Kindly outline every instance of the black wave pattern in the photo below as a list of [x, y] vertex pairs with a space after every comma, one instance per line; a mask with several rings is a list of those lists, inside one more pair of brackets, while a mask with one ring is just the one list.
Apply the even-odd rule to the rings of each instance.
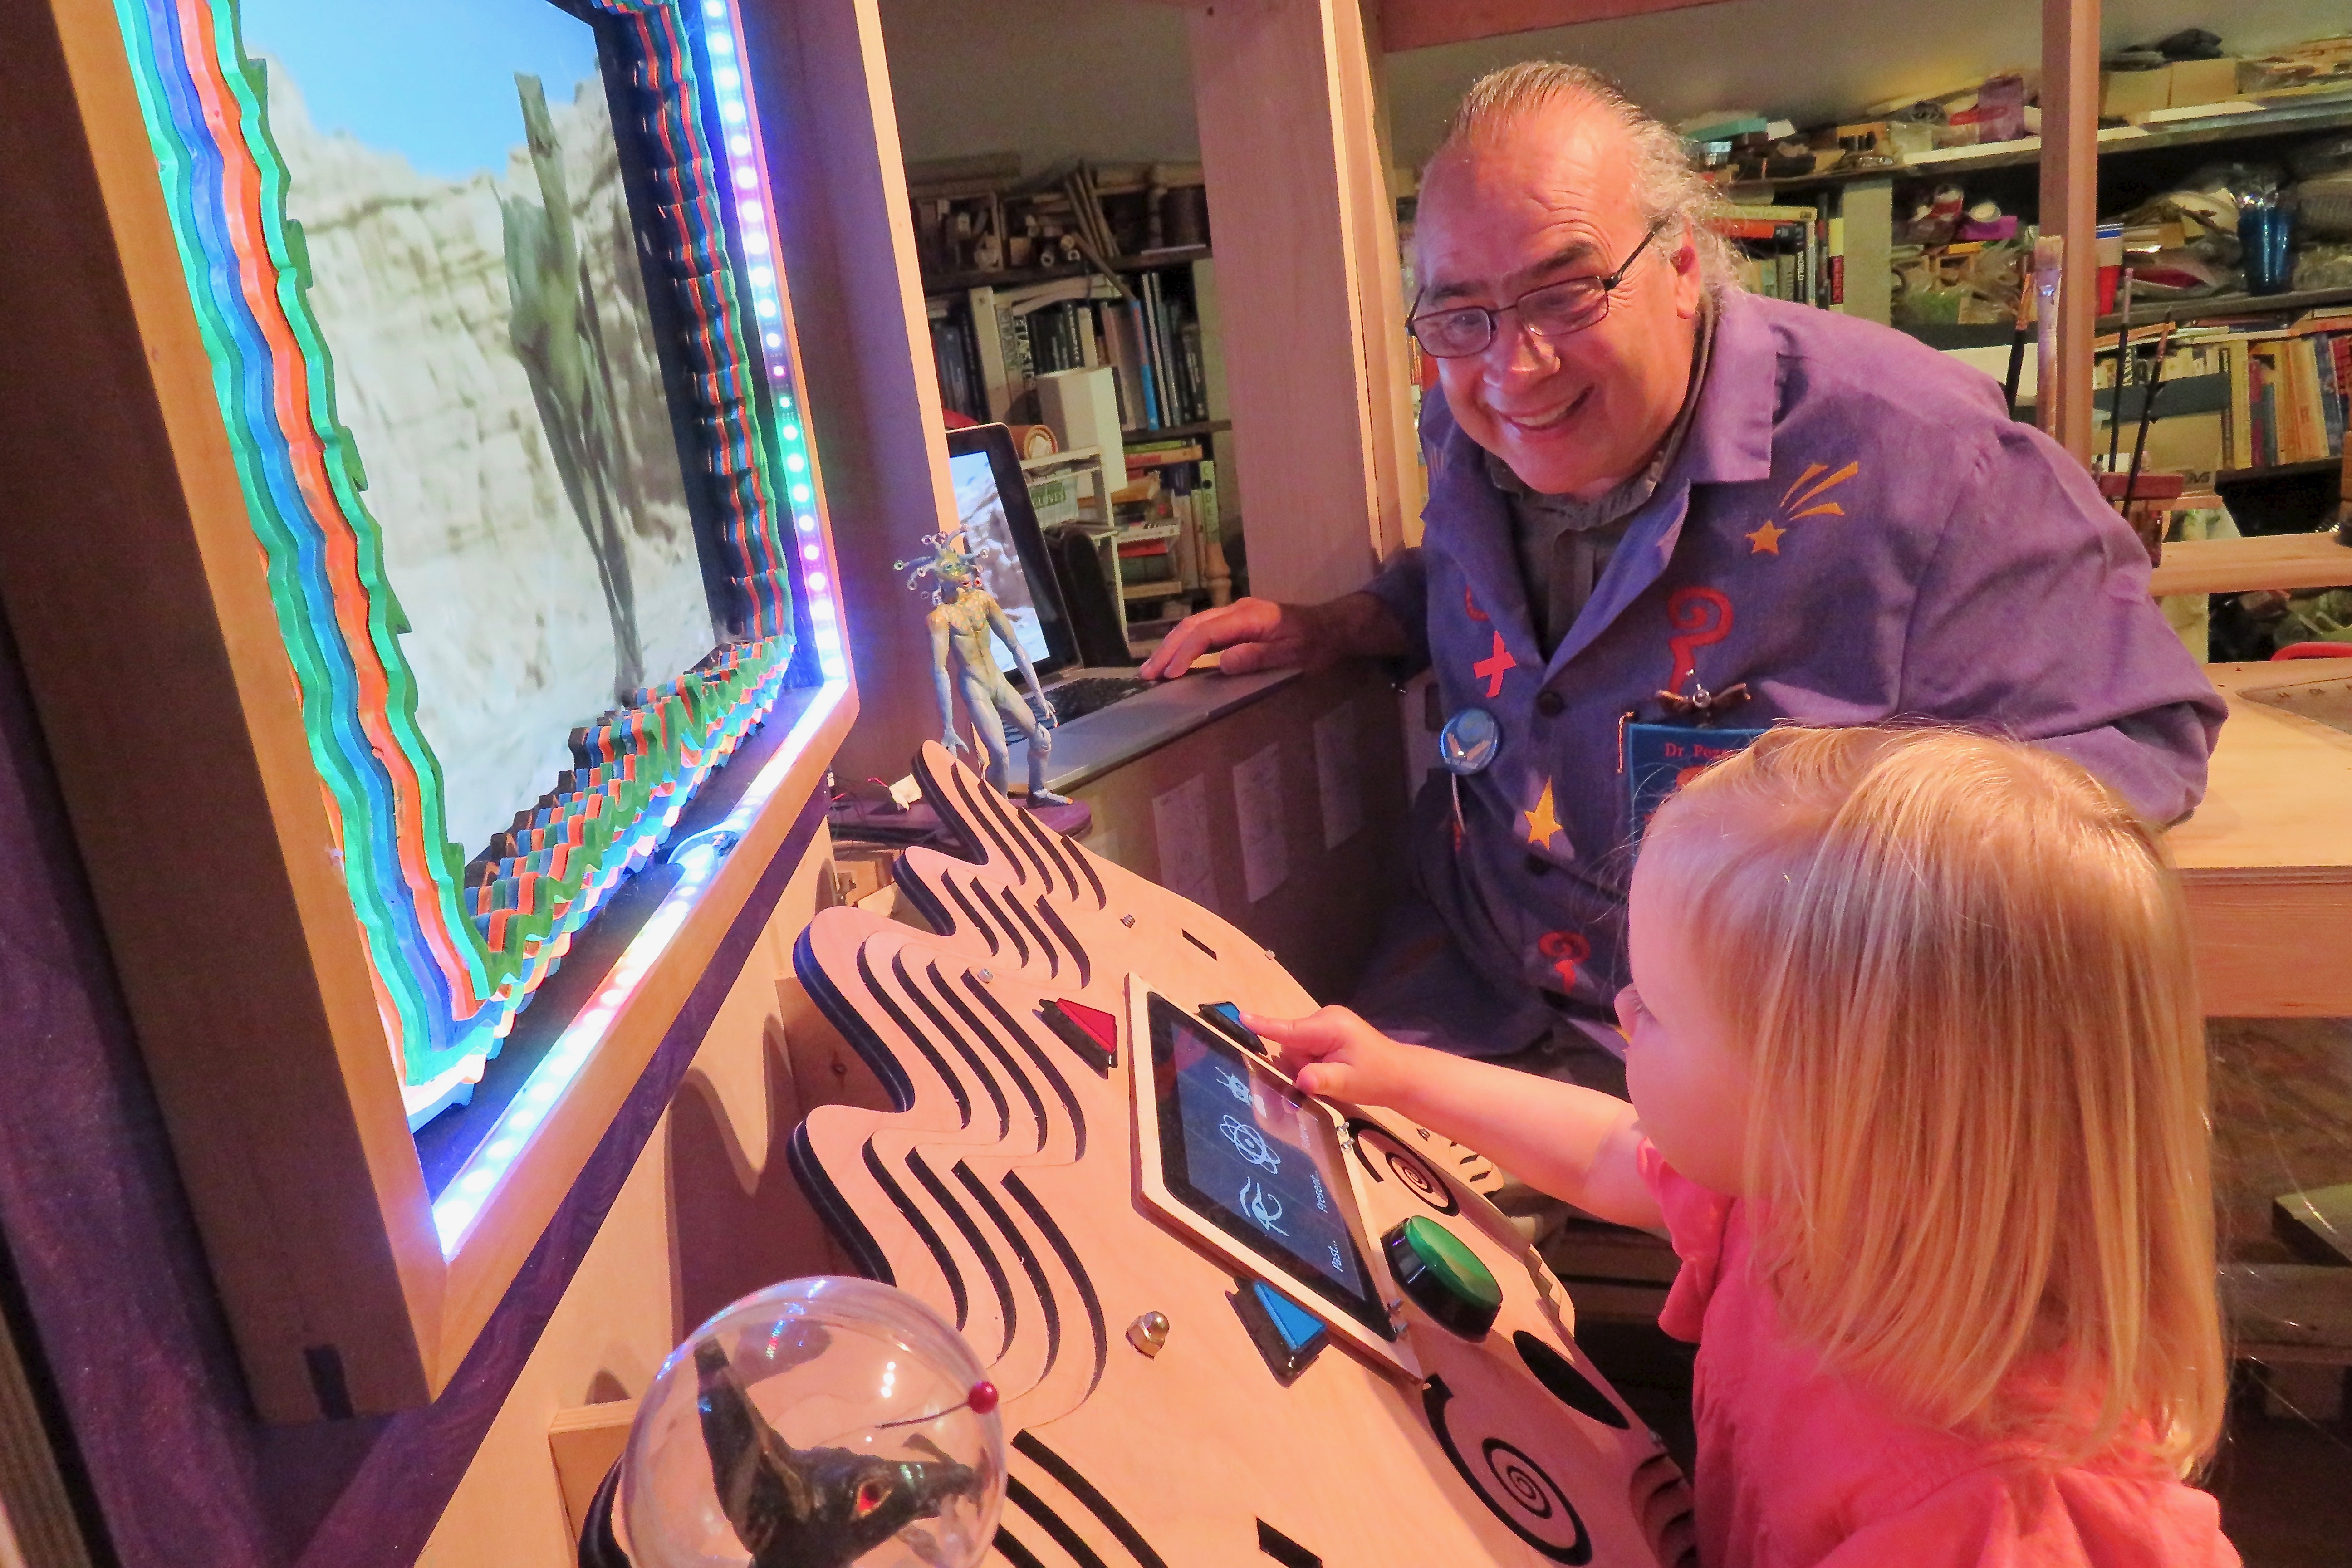
[[1065, 1561], [1077, 1568], [1168, 1568], [1166, 1562], [1119, 1509], [1075, 1466], [1039, 1439], [1034, 1431], [1022, 1430], [1011, 1444], [1019, 1463], [1006, 1483], [1008, 1506], [995, 1539], [996, 1551], [1017, 1568], [1049, 1568], [1049, 1564]]
[[1573, 1565], [1588, 1563], [1593, 1555], [1591, 1538], [1571, 1500], [1540, 1464], [1516, 1445], [1496, 1436], [1480, 1439], [1475, 1458], [1462, 1452], [1461, 1442], [1447, 1423], [1454, 1394], [1441, 1376], [1429, 1379], [1423, 1393], [1424, 1413], [1433, 1435], [1456, 1471], [1493, 1514], [1549, 1561]]
[[[855, 1147], [865, 1184], [898, 1214], [937, 1270], [960, 1332], [984, 1335], [992, 1311], [1000, 1331], [974, 1345], [1010, 1399], [1060, 1377], [1073, 1408], [1097, 1387], [1108, 1363], [1109, 1333], [1099, 1295], [1077, 1248], [1015, 1166], [1073, 1163], [1087, 1151], [1087, 1116], [1065, 1068], [1068, 1047], [1023, 1019], [1029, 988], [983, 981], [968, 960], [900, 927], [881, 925], [854, 946], [829, 942], [830, 971], [807, 934], [796, 949], [796, 967], [819, 1007], [879, 1075], [898, 1110], [931, 1104], [932, 1129], [879, 1127]], [[894, 1279], [884, 1247], [813, 1150], [803, 1124], [791, 1144], [793, 1168], [821, 1214], [865, 1273]], [[833, 925], [866, 918], [837, 910]]]

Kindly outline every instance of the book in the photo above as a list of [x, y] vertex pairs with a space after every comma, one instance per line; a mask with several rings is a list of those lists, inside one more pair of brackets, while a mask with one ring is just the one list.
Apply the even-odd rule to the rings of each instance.
[[2223, 349], [2222, 355], [2231, 388], [2225, 425], [2225, 466], [2233, 469], [2255, 467], [2255, 448], [2252, 429], [2251, 379], [2247, 348], [2243, 345], [2229, 345]]
[[989, 422], [1003, 420], [1011, 400], [1007, 353], [1009, 334], [1007, 321], [997, 309], [995, 289], [984, 285], [971, 289], [967, 297], [976, 353], [982, 373], [982, 395], [985, 417]]
[[1145, 303], [1139, 298], [1127, 305], [1127, 323], [1129, 341], [1134, 347], [1136, 374], [1139, 382], [1141, 419], [1137, 428], [1157, 428], [1166, 423], [1161, 417], [1160, 397], [1153, 368], [1150, 332], [1147, 325]]

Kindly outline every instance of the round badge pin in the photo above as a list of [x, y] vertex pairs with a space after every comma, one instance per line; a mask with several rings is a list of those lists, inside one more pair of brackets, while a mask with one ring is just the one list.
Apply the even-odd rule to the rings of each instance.
[[1500, 729], [1496, 718], [1486, 710], [1474, 707], [1460, 710], [1449, 717], [1439, 734], [1438, 751], [1440, 765], [1457, 777], [1475, 775], [1491, 766], [1500, 748]]

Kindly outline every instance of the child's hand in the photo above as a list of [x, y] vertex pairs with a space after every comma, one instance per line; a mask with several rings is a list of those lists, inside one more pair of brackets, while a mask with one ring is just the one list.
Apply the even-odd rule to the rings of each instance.
[[1413, 1058], [1424, 1049], [1388, 1038], [1345, 1007], [1329, 1005], [1305, 1017], [1285, 1021], [1244, 1014], [1244, 1025], [1278, 1048], [1279, 1064], [1306, 1093], [1365, 1104], [1396, 1108], [1415, 1076]]

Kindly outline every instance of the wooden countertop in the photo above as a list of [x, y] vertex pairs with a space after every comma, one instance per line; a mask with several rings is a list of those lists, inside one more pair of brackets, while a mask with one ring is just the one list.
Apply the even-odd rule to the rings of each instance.
[[2246, 697], [2265, 688], [2352, 679], [2352, 660], [2209, 665], [2208, 672], [2231, 709], [2210, 768], [2208, 794], [2196, 812], [2167, 835], [2182, 872], [2197, 942], [2200, 979], [2209, 1015], [2227, 1016], [2352, 1016], [2352, 735]]

